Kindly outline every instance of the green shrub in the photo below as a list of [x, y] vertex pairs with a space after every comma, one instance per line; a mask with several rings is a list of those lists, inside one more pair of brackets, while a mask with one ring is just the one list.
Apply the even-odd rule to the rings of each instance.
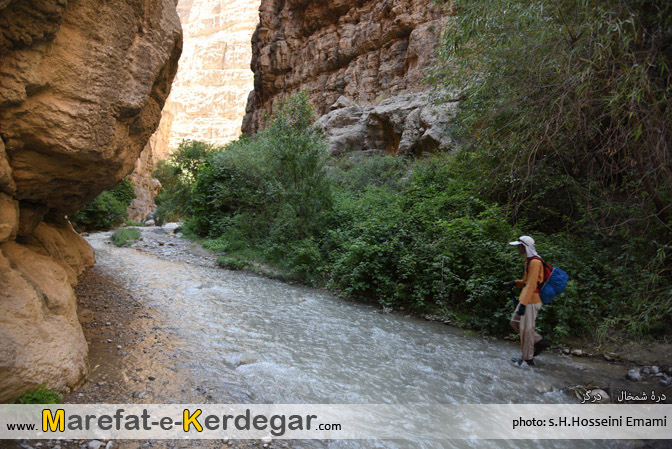
[[540, 316], [543, 326], [561, 336], [584, 334], [643, 336], [662, 336], [672, 331], [672, 207], [672, 173], [669, 169], [669, 150], [672, 143], [672, 118], [670, 77], [672, 68], [672, 2], [641, 0], [630, 1], [536, 0], [521, 2], [510, 0], [456, 0], [451, 6], [455, 16], [443, 34], [432, 76], [438, 86], [461, 98], [452, 131], [461, 143], [459, 178], [470, 180], [475, 197], [500, 204], [511, 222], [547, 243], [545, 256], [573, 275], [566, 293]]
[[420, 312], [435, 312], [451, 314], [462, 323], [486, 330], [504, 330], [509, 321], [499, 319], [506, 315], [507, 293], [503, 287], [512, 276], [505, 269], [513, 270], [514, 256], [505, 245], [513, 232], [497, 205], [480, 202], [465, 187], [466, 183], [454, 176], [453, 167], [448, 159], [437, 158], [431, 161], [412, 163], [413, 172], [409, 181], [397, 192], [398, 186], [370, 186], [361, 193], [354, 191], [339, 195], [338, 209], [350, 218], [338, 220], [342, 224], [330, 232], [328, 246], [332, 248], [330, 271], [333, 286], [350, 296], [371, 298], [387, 306], [402, 307]]
[[46, 388], [46, 384], [41, 384], [36, 388], [25, 393], [12, 402], [16, 404], [60, 404], [62, 401], [62, 397], [57, 390]]
[[89, 230], [106, 230], [122, 224], [128, 217], [127, 210], [132, 200], [136, 197], [133, 185], [127, 178], [117, 187], [110, 191], [104, 191], [83, 209], [71, 217], [70, 219], [74, 226], [80, 229]]
[[[534, 214], [544, 215], [544, 219], [519, 212], [517, 223], [511, 221], [513, 205], [491, 194], [498, 189], [472, 166], [481, 159], [471, 151], [440, 155], [427, 160], [406, 160], [383, 155], [341, 160], [328, 159], [322, 137], [309, 127], [311, 112], [304, 95], [284, 102], [268, 128], [251, 137], [243, 137], [224, 148], [207, 151], [185, 195], [189, 215], [183, 232], [204, 238], [204, 246], [220, 254], [218, 265], [231, 269], [262, 268], [276, 277], [335, 288], [345, 296], [377, 302], [384, 306], [449, 317], [453, 324], [501, 336], [511, 332], [509, 325], [512, 308], [507, 283], [522, 277], [523, 261], [508, 241], [524, 233], [533, 235], [543, 258], [571, 274], [567, 289], [538, 318], [539, 330], [555, 342], [582, 336], [607, 338], [625, 330], [629, 335], [660, 336], [669, 329], [672, 306], [672, 291], [667, 263], [670, 247], [639, 236], [628, 239], [589, 228], [579, 233], [573, 226], [565, 228], [552, 224], [570, 221], [561, 208], [532, 192], [530, 198]], [[547, 189], [561, 189], [561, 180], [550, 171], [542, 172]]]
[[116, 247], [128, 246], [134, 243], [141, 237], [141, 233], [138, 229], [134, 228], [123, 228], [115, 231], [111, 236], [111, 240]]
[[192, 186], [198, 176], [199, 168], [204, 161], [208, 153], [216, 148], [211, 145], [203, 142], [192, 140], [183, 140], [176, 151], [170, 154], [169, 158], [159, 161], [152, 176], [161, 182], [162, 188], [155, 200], [157, 207], [154, 215], [155, 221], [159, 224], [185, 220], [190, 214]]
[[249, 267], [249, 263], [234, 257], [227, 257], [221, 256], [217, 258], [217, 265], [223, 268], [231, 270], [243, 270]]
[[514, 218], [526, 217], [530, 223], [550, 233], [565, 228], [577, 233], [589, 228], [604, 232], [649, 230], [670, 239], [672, 219], [672, 178], [667, 150], [672, 144], [672, 110], [670, 105], [672, 66], [672, 2], [645, 0], [604, 0], [593, 2], [582, 0], [456, 0], [453, 5], [455, 20], [446, 28], [434, 74], [435, 81], [452, 92], [462, 89], [461, 102], [454, 130], [474, 157], [471, 166], [485, 194], [514, 205], [511, 211]]
[[200, 236], [216, 239], [223, 251], [239, 251], [248, 247], [259, 248], [266, 262], [273, 263], [306, 280], [315, 275], [318, 265], [310, 263], [322, 258], [315, 243], [326, 228], [332, 206], [332, 182], [327, 173], [327, 153], [322, 137], [310, 127], [313, 114], [306, 95], [302, 94], [291, 98], [281, 104], [268, 128], [251, 137], [243, 137], [221, 149], [210, 151], [201, 167], [192, 190], [191, 210], [192, 214], [185, 228]]

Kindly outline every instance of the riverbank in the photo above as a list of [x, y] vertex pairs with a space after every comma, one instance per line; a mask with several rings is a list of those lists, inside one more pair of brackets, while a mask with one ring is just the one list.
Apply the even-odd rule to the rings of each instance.
[[[539, 368], [524, 373], [507, 362], [518, 350], [517, 343], [479, 337], [457, 328], [398, 313], [388, 313], [377, 307], [340, 300], [325, 292], [270, 280], [255, 275], [216, 268], [216, 256], [189, 242], [159, 228], [142, 228], [142, 238], [131, 248], [117, 248], [109, 242], [110, 232], [88, 236], [98, 255], [98, 264], [83, 276], [77, 289], [80, 317], [90, 349], [91, 376], [81, 388], [64, 398], [67, 403], [330, 403], [430, 402], [452, 403], [577, 403], [573, 388], [590, 384], [616, 392], [660, 389], [650, 378], [639, 384], [624, 380], [628, 366], [603, 360], [546, 353], [539, 358]], [[122, 449], [176, 447], [222, 447], [222, 441], [119, 442]], [[42, 448], [87, 449], [89, 441], [44, 442]], [[272, 447], [314, 447], [312, 442], [273, 441]], [[234, 447], [264, 447], [261, 441], [227, 442]], [[32, 441], [20, 443], [35, 449], [38, 442]]]
[[[75, 404], [116, 403], [120, 404], [185, 403], [235, 403], [244, 400], [253, 403], [253, 398], [244, 392], [231, 394], [220, 384], [215, 384], [192, 373], [190, 366], [198, 362], [197, 355], [185, 350], [186, 343], [172, 329], [171, 323], [162, 318], [160, 312], [142, 300], [141, 296], [95, 266], [83, 274], [76, 288], [79, 316], [89, 348], [90, 376], [80, 388], [64, 397], [64, 403]], [[100, 447], [97, 440], [40, 440], [7, 442], [7, 449], [139, 449], [187, 448], [220, 449], [226, 447], [237, 449], [262, 448], [270, 446], [259, 440], [224, 440], [129, 440], [101, 441]], [[294, 448], [290, 441], [273, 441], [273, 448]], [[194, 264], [197, 260], [196, 251], [183, 254]]]
[[[599, 346], [594, 342], [576, 339], [572, 344], [553, 348], [548, 351], [559, 356], [598, 365], [603, 364], [611, 371], [621, 371], [623, 379], [629, 380], [627, 374], [633, 370], [639, 371], [642, 381], [649, 381], [646, 387], [666, 388], [669, 384], [661, 383], [661, 380], [669, 380], [672, 369], [672, 345], [664, 342], [632, 342]], [[143, 236], [131, 246], [142, 252], [150, 254], [164, 260], [183, 262], [209, 268], [218, 267], [218, 255], [205, 248], [197, 241], [188, 239], [179, 232], [175, 233], [175, 226], [166, 228], [156, 227], [140, 228]], [[284, 279], [274, 268], [263, 265], [254, 265], [248, 267], [245, 271], [272, 279]], [[425, 320], [438, 322], [449, 326], [452, 331], [464, 336], [473, 336], [472, 331], [452, 327], [449, 322], [438, 316], [422, 316]], [[409, 317], [407, 311], [387, 309], [376, 305], [374, 307], [381, 313]], [[655, 366], [668, 377], [661, 378], [652, 373], [648, 374], [649, 366]], [[506, 340], [510, 341], [512, 346], [517, 348], [518, 336], [511, 334]], [[493, 337], [483, 337], [485, 341], [499, 341]], [[638, 383], [630, 382], [633, 390], [639, 388]]]
[[[628, 370], [639, 367], [658, 366], [664, 373], [669, 369], [672, 375], [672, 344], [665, 341], [649, 341], [645, 340], [633, 341], [624, 341], [616, 336], [611, 340], [603, 343], [578, 338], [561, 345], [553, 347], [549, 350], [556, 353], [579, 358], [585, 358], [624, 365], [624, 376]], [[181, 261], [207, 267], [217, 267], [218, 255], [203, 247], [198, 240], [192, 240], [179, 233], [173, 234], [174, 227], [164, 231], [161, 227], [148, 227], [143, 229], [143, 238], [131, 246], [141, 251], [152, 254], [165, 260]], [[242, 270], [272, 279], [286, 281], [287, 277], [274, 268], [263, 264], [249, 264]], [[446, 316], [422, 316], [425, 319], [451, 325]], [[409, 313], [404, 310], [396, 310], [380, 307], [381, 312], [405, 315]], [[506, 340], [517, 341], [517, 335], [511, 334]], [[471, 330], [463, 330], [469, 335]], [[296, 283], [290, 280], [290, 284]]]

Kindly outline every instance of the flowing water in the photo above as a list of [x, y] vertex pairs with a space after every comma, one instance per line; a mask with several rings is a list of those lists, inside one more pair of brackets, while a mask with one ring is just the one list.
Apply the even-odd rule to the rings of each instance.
[[[88, 237], [97, 254], [97, 269], [123, 282], [133, 293], [170, 323], [170, 331], [181, 343], [180, 351], [186, 356], [176, 361], [205, 383], [222, 387], [215, 391], [214, 402], [283, 403], [434, 403], [453, 404], [476, 403], [575, 403], [576, 399], [560, 389], [570, 385], [591, 383], [605, 386], [623, 374], [623, 368], [546, 353], [539, 358], [541, 366], [536, 370], [521, 370], [509, 362], [510, 358], [519, 356], [519, 346], [511, 342], [486, 340], [438, 323], [412, 317], [383, 313], [376, 307], [348, 302], [323, 291], [291, 285], [244, 272], [237, 272], [166, 260], [129, 248], [117, 248], [107, 243], [108, 232]], [[613, 445], [606, 442], [576, 441], [553, 442], [511, 441], [470, 442], [457, 440], [443, 443], [439, 447], [564, 447], [603, 447]], [[300, 443], [305, 446], [326, 444], [330, 447], [393, 447], [392, 442], [334, 441], [330, 443]]]

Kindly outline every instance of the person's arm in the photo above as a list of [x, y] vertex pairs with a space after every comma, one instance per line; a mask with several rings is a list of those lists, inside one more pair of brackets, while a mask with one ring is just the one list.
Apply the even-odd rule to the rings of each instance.
[[527, 274], [527, 270], [526, 270], [523, 275], [522, 279], [514, 281], [515, 285], [516, 288], [523, 289], [528, 278]]
[[536, 284], [540, 274], [540, 270], [542, 269], [542, 262], [537, 259], [532, 259], [528, 265], [528, 270], [525, 277], [526, 281], [527, 281], [520, 295], [519, 302], [524, 305], [528, 305], [531, 301], [534, 293], [538, 286]]

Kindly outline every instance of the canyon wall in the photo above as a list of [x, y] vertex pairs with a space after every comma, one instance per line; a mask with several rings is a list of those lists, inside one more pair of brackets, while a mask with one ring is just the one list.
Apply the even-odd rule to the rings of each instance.
[[137, 197], [129, 209], [129, 218], [141, 222], [154, 208], [153, 199], [157, 192], [156, 181], [150, 177], [156, 161], [163, 159], [185, 139], [204, 141], [216, 145], [223, 145], [237, 138], [241, 132], [241, 122], [245, 112], [246, 99], [253, 86], [253, 74], [249, 67], [252, 57], [251, 38], [259, 19], [259, 0], [179, 0], [177, 8], [184, 34], [184, 47], [177, 74], [169, 97], [166, 103], [159, 129], [143, 155], [143, 163], [138, 164], [131, 179], [135, 187]]
[[138, 157], [156, 128], [176, 70], [181, 48], [181, 31], [174, 0], [121, 0], [113, 2], [52, 0], [0, 0], [0, 307], [0, 402], [6, 401], [43, 382], [52, 388], [63, 389], [75, 386], [87, 373], [87, 347], [77, 317], [76, 299], [72, 288], [83, 269], [94, 262], [93, 250], [70, 226], [65, 216], [80, 209], [103, 190], [111, 188], [132, 171]]
[[[305, 89], [319, 117], [333, 109], [354, 106], [378, 106], [385, 100], [389, 110], [399, 95], [429, 91], [429, 87], [423, 84], [424, 70], [432, 61], [439, 34], [446, 22], [449, 12], [426, 0], [312, 0], [263, 0], [260, 9], [260, 22], [253, 38], [253, 53], [254, 89], [249, 96], [243, 131], [249, 134], [254, 132], [264, 125], [264, 116], [272, 111], [278, 100]], [[369, 114], [369, 110], [357, 111], [364, 122], [362, 126], [381, 135], [367, 142], [377, 141], [378, 148], [369, 148], [362, 140], [351, 150], [375, 150], [395, 153], [404, 130], [387, 118], [389, 114]], [[417, 107], [409, 109], [409, 99], [399, 97], [399, 110], [421, 114]], [[426, 100], [421, 109], [429, 105], [430, 97], [425, 95]], [[443, 111], [442, 120], [451, 111]], [[427, 129], [415, 130], [424, 134]]]
[[184, 49], [179, 68], [166, 109], [173, 115], [167, 146], [173, 151], [183, 139], [199, 140], [216, 145], [222, 145], [240, 136], [241, 120], [244, 115], [247, 96], [253, 85], [253, 74], [249, 67], [252, 57], [251, 38], [258, 21], [260, 0], [179, 0], [178, 9], [184, 32]]

